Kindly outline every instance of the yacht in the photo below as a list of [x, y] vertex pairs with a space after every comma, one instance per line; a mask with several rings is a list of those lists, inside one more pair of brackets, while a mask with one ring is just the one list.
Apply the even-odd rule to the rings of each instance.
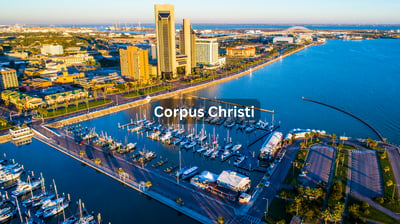
[[25, 182], [19, 182], [17, 187], [16, 190], [12, 191], [12, 195], [18, 197], [31, 192], [39, 188], [41, 184], [41, 181], [39, 180], [29, 183]]
[[246, 156], [242, 156], [238, 158], [233, 162], [234, 167], [235, 166], [239, 166], [239, 164], [243, 162], [246, 158]]
[[198, 173], [198, 168], [199, 167], [196, 166], [192, 167], [186, 170], [182, 173], [182, 179], [184, 179], [184, 180], [189, 178], [193, 176]]
[[62, 202], [61, 205], [58, 205], [53, 207], [49, 209], [44, 211], [43, 213], [43, 217], [46, 218], [59, 214], [59, 213], [65, 211], [63, 210], [69, 206], [69, 203], [67, 202]]
[[242, 147], [242, 145], [241, 144], [237, 144], [232, 147], [232, 151], [235, 152], [241, 149]]

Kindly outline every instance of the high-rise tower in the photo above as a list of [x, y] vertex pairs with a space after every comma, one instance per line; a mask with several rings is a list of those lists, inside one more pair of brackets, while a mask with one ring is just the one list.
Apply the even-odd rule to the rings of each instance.
[[187, 56], [187, 60], [186, 73], [187, 74], [191, 73], [192, 68], [196, 67], [196, 36], [194, 31], [193, 30], [189, 19], [184, 19], [183, 22], [182, 29], [180, 32], [180, 36], [179, 41], [180, 39], [179, 46], [180, 54], [183, 54]]
[[155, 4], [155, 22], [156, 26], [157, 48], [158, 74], [161, 78], [166, 79], [176, 78], [176, 52], [175, 31], [174, 10], [174, 6], [170, 4]]

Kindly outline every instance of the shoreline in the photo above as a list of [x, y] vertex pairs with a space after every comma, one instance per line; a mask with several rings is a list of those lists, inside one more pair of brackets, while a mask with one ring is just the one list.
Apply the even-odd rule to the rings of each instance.
[[[289, 53], [256, 66], [252, 67], [248, 70], [229, 76], [219, 79], [196, 85], [192, 86], [153, 96], [149, 95], [151, 96], [151, 100], [158, 100], [168, 98], [185, 93], [194, 91], [205, 88], [209, 86], [218, 84], [233, 80], [249, 74], [253, 71], [255, 71], [273, 63], [279, 61], [284, 58], [294, 54], [307, 48], [315, 45], [313, 44], [309, 45], [306, 45]], [[54, 128], [58, 128], [63, 126], [67, 124], [85, 121], [104, 116], [121, 111], [146, 104], [148, 103], [146, 99], [139, 99], [131, 102], [126, 103], [91, 112], [86, 114], [79, 115], [62, 119], [58, 121], [53, 121], [50, 123], [48, 123], [45, 125]]]

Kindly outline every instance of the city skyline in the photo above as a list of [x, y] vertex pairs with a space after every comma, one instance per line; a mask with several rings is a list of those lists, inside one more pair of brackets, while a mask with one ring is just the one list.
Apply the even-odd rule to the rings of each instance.
[[255, 0], [248, 1], [245, 5], [240, 1], [224, 1], [212, 2], [208, 0], [195, 4], [179, 0], [171, 1], [130, 2], [123, 0], [115, 1], [111, 4], [105, 1], [83, 1], [72, 0], [67, 3], [44, 0], [37, 2], [21, 1], [4, 4], [0, 20], [4, 24], [91, 24], [114, 23], [138, 23], [153, 24], [153, 4], [174, 4], [176, 12], [175, 21], [178, 25], [183, 18], [190, 18], [193, 24], [205, 23], [228, 24], [303, 24], [400, 24], [400, 18], [397, 13], [400, 8], [400, 2], [388, 0], [378, 2], [374, 1], [344, 1], [326, 2], [322, 3], [317, 0], [311, 0], [299, 2], [291, 0], [285, 2], [267, 1], [259, 2]]

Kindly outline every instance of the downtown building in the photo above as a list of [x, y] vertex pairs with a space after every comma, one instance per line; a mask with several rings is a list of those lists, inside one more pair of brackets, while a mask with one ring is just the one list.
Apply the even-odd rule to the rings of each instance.
[[126, 50], [124, 49], [120, 49], [120, 57], [121, 75], [125, 78], [135, 80], [142, 83], [146, 83], [150, 80], [149, 71], [149, 65], [148, 50], [141, 49], [137, 47], [133, 46], [128, 46]]
[[155, 22], [156, 26], [157, 48], [157, 58], [158, 66], [157, 66], [159, 78], [164, 79], [173, 79], [177, 77], [176, 60], [176, 50], [175, 31], [175, 27], [174, 6], [170, 4], [155, 4]]
[[41, 54], [50, 55], [62, 55], [64, 54], [63, 47], [60, 45], [43, 45], [41, 49]]
[[16, 70], [14, 69], [4, 68], [0, 68], [0, 90], [4, 90], [13, 88], [17, 88], [19, 85], [17, 77]]
[[196, 42], [196, 59], [197, 63], [207, 65], [215, 65], [219, 63], [218, 52], [218, 44], [217, 39], [197, 39]]
[[197, 62], [196, 57], [196, 35], [190, 23], [190, 19], [184, 19], [183, 21], [182, 30], [180, 31], [179, 40], [179, 51], [181, 55], [186, 55], [187, 58], [186, 61], [185, 75], [187, 75], [191, 73], [196, 66]]
[[177, 54], [176, 45], [174, 14], [174, 6], [169, 4], [161, 5], [163, 4], [155, 4], [155, 11], [156, 34], [157, 40], [157, 69], [158, 77], [162, 79], [174, 79], [178, 78], [178, 70], [180, 74], [188, 75], [191, 74], [197, 63], [196, 54], [196, 36], [194, 31], [191, 26], [189, 19], [184, 19], [183, 22], [182, 29], [179, 34], [179, 54]]

